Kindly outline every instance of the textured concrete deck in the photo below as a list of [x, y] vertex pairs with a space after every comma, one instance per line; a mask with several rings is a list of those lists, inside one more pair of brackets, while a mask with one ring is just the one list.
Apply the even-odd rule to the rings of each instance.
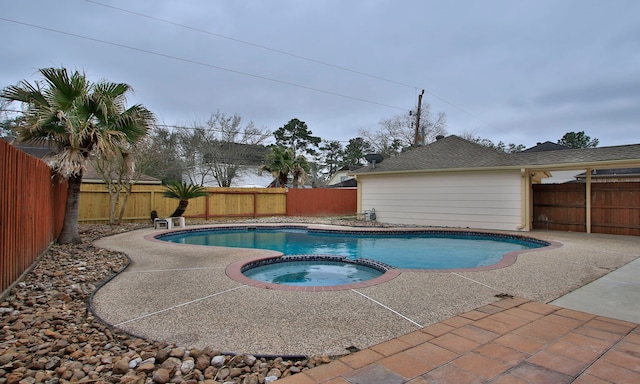
[[[278, 381], [283, 383], [549, 383], [615, 383], [640, 382], [640, 303], [637, 298], [640, 238], [634, 237], [553, 232], [531, 232], [529, 236], [560, 243], [560, 246], [522, 253], [512, 265], [496, 270], [469, 272], [420, 272], [404, 271], [389, 281], [369, 287], [323, 292], [273, 290], [243, 284], [228, 277], [224, 270], [232, 263], [278, 252], [171, 244], [149, 239], [160, 231], [144, 229], [99, 240], [95, 245], [124, 252], [133, 260], [126, 270], [96, 292], [92, 304], [95, 312], [106, 322], [138, 336], [175, 343], [187, 347], [211, 347], [229, 352], [286, 355], [345, 355], [331, 363]], [[503, 300], [495, 297], [501, 292], [515, 297]], [[348, 354], [354, 347], [361, 351]]]

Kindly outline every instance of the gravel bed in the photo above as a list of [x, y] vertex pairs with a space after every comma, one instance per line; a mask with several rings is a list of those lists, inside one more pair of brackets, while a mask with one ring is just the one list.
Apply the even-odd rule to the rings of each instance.
[[[69, 382], [104, 383], [187, 383], [191, 384], [240, 383], [267, 383], [332, 361], [328, 356], [299, 357], [255, 356], [245, 354], [225, 355], [220, 351], [225, 346], [213, 346], [202, 349], [187, 349], [181, 346], [141, 339], [109, 327], [94, 317], [89, 309], [89, 298], [98, 286], [127, 266], [128, 259], [124, 254], [94, 247], [92, 242], [102, 237], [150, 226], [147, 224], [127, 224], [119, 226], [99, 225], [80, 225], [80, 233], [83, 245], [53, 245], [46, 251], [23, 281], [18, 282], [0, 304], [0, 384], [63, 383]], [[285, 218], [275, 217], [246, 220], [241, 222], [290, 222], [382, 227], [378, 222], [352, 220], [348, 218]]]

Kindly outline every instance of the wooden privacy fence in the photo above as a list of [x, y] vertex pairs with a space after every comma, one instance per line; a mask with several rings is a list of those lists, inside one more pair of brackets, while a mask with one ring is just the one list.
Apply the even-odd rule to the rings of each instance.
[[[591, 232], [599, 233], [640, 236], [640, 183], [636, 182], [591, 183]], [[586, 232], [587, 226], [586, 213], [586, 185], [582, 183], [572, 183], [568, 184], [538, 184], [533, 186], [533, 228], [565, 231]]]
[[64, 217], [67, 184], [52, 180], [50, 168], [44, 162], [17, 149], [0, 139], [0, 211], [0, 292], [3, 292], [26, 271], [60, 233]]
[[[348, 215], [356, 213], [357, 201], [357, 189], [298, 189], [272, 188], [207, 188], [210, 196], [191, 199], [184, 217], [188, 219], [208, 220], [212, 219], [275, 216], [303, 216]], [[178, 204], [178, 200], [162, 197], [165, 187], [158, 185], [135, 185], [129, 198], [123, 218], [124, 222], [149, 221], [151, 210], [156, 210], [159, 217], [166, 217], [174, 211]], [[79, 213], [79, 222], [84, 223], [103, 223], [109, 221], [109, 195], [103, 184], [83, 184], [81, 190]]]
[[331, 189], [291, 189], [287, 191], [287, 201], [286, 212], [287, 216], [315, 216], [355, 214], [357, 210], [357, 188], [335, 188]]

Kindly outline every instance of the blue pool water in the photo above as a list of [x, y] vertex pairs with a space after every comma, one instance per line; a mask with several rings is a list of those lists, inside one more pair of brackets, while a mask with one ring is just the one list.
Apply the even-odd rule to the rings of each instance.
[[349, 259], [364, 258], [384, 263], [397, 268], [418, 269], [456, 269], [480, 267], [498, 263], [506, 253], [546, 246], [542, 243], [514, 237], [499, 237], [477, 233], [439, 232], [407, 233], [366, 233], [318, 231], [302, 229], [216, 229], [178, 232], [159, 236], [159, 239], [178, 243], [200, 245], [267, 249], [281, 252], [285, 255], [328, 255], [343, 256]]
[[356, 283], [372, 279], [381, 276], [384, 272], [366, 266], [350, 263], [337, 261], [317, 260], [310, 260], [306, 261], [292, 261], [272, 263], [250, 268], [243, 272], [244, 275], [255, 280], [277, 284], [300, 286], [329, 286]]

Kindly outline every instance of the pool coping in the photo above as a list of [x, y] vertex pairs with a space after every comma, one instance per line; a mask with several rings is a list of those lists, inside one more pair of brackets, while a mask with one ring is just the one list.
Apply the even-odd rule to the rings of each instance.
[[[179, 228], [146, 235], [144, 240], [164, 242], [160, 237], [170, 234], [174, 234], [186, 232], [204, 232], [212, 229], [219, 230], [248, 229], [264, 228], [269, 229], [304, 229], [317, 232], [373, 234], [378, 233], [394, 234], [415, 233], [428, 233], [441, 234], [454, 233], [470, 235], [489, 235], [490, 237], [523, 239], [535, 243], [544, 243], [549, 244], [541, 247], [508, 252], [497, 262], [489, 265], [470, 268], [440, 269], [416, 269], [392, 267], [379, 277], [356, 283], [327, 286], [300, 286], [269, 283], [252, 279], [244, 275], [242, 271], [246, 265], [264, 260], [287, 257], [278, 251], [264, 250], [270, 254], [239, 261], [229, 264], [224, 271], [228, 277], [242, 284], [257, 288], [297, 292], [324, 292], [357, 289], [369, 287], [388, 282], [394, 279], [404, 272], [443, 273], [458, 273], [488, 271], [507, 267], [515, 263], [520, 254], [553, 249], [561, 247], [561, 243], [549, 240], [543, 240], [532, 237], [485, 230], [475, 230], [455, 228], [391, 228], [347, 227], [301, 224], [290, 223], [292, 224], [240, 224], [206, 225], [193, 228]], [[177, 245], [186, 245], [198, 247], [210, 247], [205, 245], [171, 243]], [[262, 250], [258, 248], [245, 248], [247, 249]]]
[[[556, 240], [564, 246], [540, 248], [541, 258], [532, 254], [517, 258], [513, 266], [492, 271], [442, 273], [441, 269], [422, 274], [416, 270], [394, 270], [401, 274], [392, 281], [367, 288], [322, 293], [290, 292], [256, 288], [231, 280], [224, 272], [229, 264], [239, 260], [275, 256], [278, 252], [189, 245], [167, 246], [166, 242], [152, 239], [154, 235], [169, 232], [150, 229], [143, 229], [100, 239], [95, 244], [99, 247], [126, 253], [133, 260], [129, 268], [99, 290], [93, 300], [94, 310], [106, 324], [139, 337], [199, 347], [219, 345], [230, 351], [264, 354], [290, 355], [302, 354], [306, 356], [321, 353], [338, 356], [344, 354], [342, 347], [353, 345], [362, 348], [411, 332], [416, 327], [423, 327], [494, 301], [504, 293], [541, 302], [549, 302], [636, 258], [639, 239], [624, 236], [538, 231], [524, 234], [551, 243]], [[190, 275], [190, 270], [207, 279], [201, 284]], [[217, 275], [225, 279], [210, 279], [208, 269], [220, 271]], [[403, 292], [415, 292], [415, 301]], [[336, 327], [336, 321], [348, 321], [344, 326]], [[225, 257], [225, 263], [216, 262], [218, 256]], [[191, 228], [211, 227], [212, 225], [195, 225]], [[236, 336], [231, 329], [244, 330]], [[185, 253], [176, 252], [180, 247]]]
[[300, 286], [269, 283], [252, 279], [244, 275], [242, 271], [245, 266], [249, 264], [270, 259], [283, 258], [288, 257], [283, 255], [281, 256], [262, 256], [246, 260], [241, 260], [228, 265], [225, 272], [228, 277], [240, 283], [258, 288], [270, 289], [286, 291], [307, 292], [322, 292], [358, 289], [373, 286], [387, 282], [395, 278], [400, 275], [401, 270], [396, 268], [387, 269], [381, 276], [361, 282], [328, 286]]

